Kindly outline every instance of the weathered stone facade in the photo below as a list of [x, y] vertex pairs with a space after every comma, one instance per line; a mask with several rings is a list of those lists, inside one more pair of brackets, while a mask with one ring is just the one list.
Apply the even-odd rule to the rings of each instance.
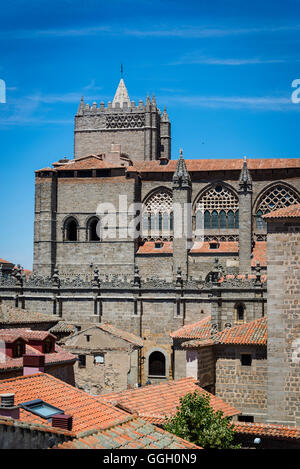
[[140, 379], [139, 366], [140, 362], [139, 357], [140, 352], [143, 342], [139, 337], [129, 339], [134, 341], [134, 343], [121, 337], [116, 336], [116, 328], [114, 328], [114, 334], [109, 330], [102, 329], [95, 325], [81, 331], [63, 340], [64, 348], [73, 354], [77, 355], [78, 359], [74, 369], [76, 386], [92, 395], [104, 394], [110, 392], [117, 392], [125, 390], [129, 387], [137, 387]]
[[268, 423], [282, 423], [300, 425], [300, 411], [299, 407], [300, 397], [300, 302], [300, 217], [268, 219], [268, 307], [270, 312], [268, 326], [268, 389], [267, 393], [268, 409]]

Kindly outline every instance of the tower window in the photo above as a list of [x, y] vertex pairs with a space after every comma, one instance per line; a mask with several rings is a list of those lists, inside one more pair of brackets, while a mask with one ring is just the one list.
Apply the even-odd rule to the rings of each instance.
[[237, 304], [235, 308], [236, 308], [236, 321], [240, 323], [244, 322], [245, 320], [245, 305], [241, 303]]

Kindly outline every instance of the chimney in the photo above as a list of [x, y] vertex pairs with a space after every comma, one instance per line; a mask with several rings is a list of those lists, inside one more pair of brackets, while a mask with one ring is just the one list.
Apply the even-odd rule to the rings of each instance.
[[60, 428], [64, 430], [68, 430], [71, 431], [72, 429], [72, 427], [73, 419], [71, 415], [63, 414], [57, 414], [52, 417], [52, 426], [55, 427]]
[[14, 405], [14, 401], [15, 395], [12, 393], [7, 393], [3, 394], [0, 394], [0, 416], [4, 416], [13, 418], [14, 419], [19, 419], [20, 415], [19, 411], [19, 407]]
[[30, 354], [25, 354], [27, 355], [23, 355], [23, 375], [25, 376], [41, 372], [44, 372], [45, 356], [46, 355], [40, 354], [42, 355]]

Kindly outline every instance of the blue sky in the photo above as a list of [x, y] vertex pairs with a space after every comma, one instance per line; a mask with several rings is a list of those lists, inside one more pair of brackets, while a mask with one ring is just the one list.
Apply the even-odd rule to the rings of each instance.
[[299, 140], [300, 104], [291, 103], [292, 81], [300, 77], [300, 0], [272, 1], [221, 1], [121, 0], [51, 1], [11, 0], [1, 4], [0, 29], [0, 79], [6, 80], [7, 102], [0, 105], [1, 202], [0, 256], [28, 268], [32, 267], [34, 191], [34, 170], [46, 166], [64, 156], [73, 156], [73, 118], [82, 94], [89, 103], [111, 100], [120, 78], [120, 64], [124, 63], [124, 77], [131, 100], [145, 99], [147, 92], [156, 94], [157, 103], [162, 110], [166, 104], [172, 124], [172, 157], [176, 158], [182, 146], [185, 158], [240, 158], [245, 154], [249, 157], [300, 157]]

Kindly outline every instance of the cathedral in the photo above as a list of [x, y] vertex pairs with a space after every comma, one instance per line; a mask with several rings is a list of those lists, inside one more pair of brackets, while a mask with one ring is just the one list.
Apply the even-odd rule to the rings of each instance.
[[[297, 344], [299, 316], [297, 295], [290, 300], [291, 291], [295, 293], [299, 263], [299, 234], [294, 229], [300, 219], [289, 217], [287, 223], [271, 224], [278, 212], [300, 203], [300, 158], [268, 159], [188, 159], [181, 149], [178, 159], [171, 160], [171, 124], [166, 107], [161, 112], [154, 96], [138, 103], [132, 102], [122, 78], [112, 102], [87, 105], [82, 97], [75, 119], [74, 138], [74, 157], [61, 159], [35, 172], [34, 270], [31, 277], [25, 278], [20, 268], [11, 277], [0, 276], [0, 298], [7, 304], [56, 316], [76, 327], [98, 323], [109, 324], [142, 338], [143, 346], [138, 352], [137, 384], [155, 383], [192, 375], [199, 380], [201, 386], [240, 409], [247, 420], [300, 425], [300, 414], [293, 402], [299, 398], [299, 363], [289, 358], [297, 354], [290, 343]], [[277, 360], [286, 371], [286, 381], [280, 381], [274, 372]], [[283, 337], [283, 327], [278, 332], [278, 324], [284, 325], [284, 309], [290, 330]], [[235, 341], [227, 337], [228, 331], [235, 335]], [[293, 260], [285, 268], [287, 258]], [[285, 252], [290, 241], [294, 244]]]
[[[36, 171], [34, 255], [34, 270], [44, 275], [52, 275], [55, 265], [61, 273], [88, 274], [97, 265], [102, 275], [133, 275], [136, 266], [142, 278], [153, 277], [170, 280], [175, 279], [179, 267], [184, 278], [205, 279], [210, 273], [215, 257], [226, 273], [250, 274], [258, 263], [262, 269], [266, 269], [266, 226], [262, 216], [272, 211], [300, 201], [300, 159], [184, 159], [182, 153], [178, 160], [171, 160], [171, 125], [166, 108], [161, 113], [153, 96], [151, 101], [148, 95], [145, 103], [131, 101], [122, 78], [112, 102], [88, 105], [82, 98], [75, 119], [74, 142], [74, 158], [58, 160], [50, 167]], [[98, 204], [107, 202], [115, 209], [114, 228], [110, 236], [105, 236], [105, 226], [101, 227], [101, 217], [97, 212]], [[129, 207], [139, 203], [141, 207], [139, 230], [134, 237], [124, 230], [123, 213], [127, 211], [128, 218], [133, 217]], [[177, 219], [173, 204], [181, 207], [188, 206], [186, 225], [190, 227], [180, 236], [173, 236]], [[120, 207], [120, 196], [126, 197], [125, 207]]]

